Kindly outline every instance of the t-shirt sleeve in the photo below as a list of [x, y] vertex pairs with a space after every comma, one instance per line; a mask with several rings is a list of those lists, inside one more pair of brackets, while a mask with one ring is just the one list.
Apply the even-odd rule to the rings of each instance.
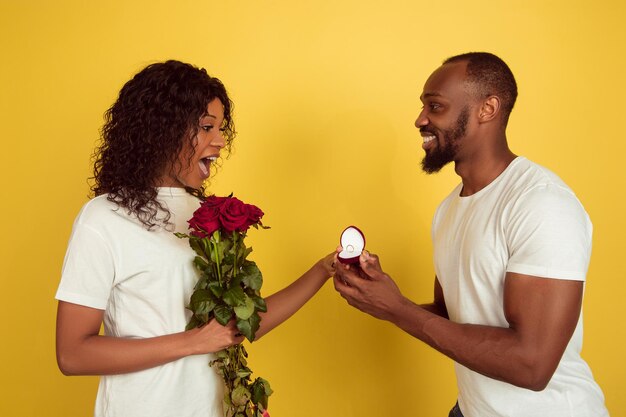
[[574, 194], [567, 188], [551, 184], [536, 187], [525, 194], [516, 202], [512, 208], [505, 232], [510, 256], [506, 271], [539, 277], [585, 281], [591, 253], [592, 225], [586, 212]]
[[78, 223], [74, 226], [64, 261], [61, 280], [56, 295], [57, 300], [63, 301], [103, 310], [106, 308], [115, 276], [114, 264], [111, 250], [101, 235], [95, 230], [87, 225]]

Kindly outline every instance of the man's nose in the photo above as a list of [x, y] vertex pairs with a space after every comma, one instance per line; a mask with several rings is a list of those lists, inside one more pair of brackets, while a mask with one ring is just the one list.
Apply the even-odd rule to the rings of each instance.
[[419, 129], [420, 128], [424, 126], [428, 125], [429, 121], [425, 114], [425, 112], [426, 111], [422, 110], [415, 121], [415, 127]]

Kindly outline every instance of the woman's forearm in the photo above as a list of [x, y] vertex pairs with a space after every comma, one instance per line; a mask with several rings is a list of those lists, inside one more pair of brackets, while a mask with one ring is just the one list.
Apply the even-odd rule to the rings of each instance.
[[233, 321], [225, 327], [213, 320], [202, 327], [183, 332], [148, 338], [127, 338], [99, 335], [104, 311], [88, 307], [60, 301], [57, 314], [57, 335], [56, 342], [57, 360], [60, 370], [67, 375], [108, 375], [134, 372], [158, 366], [191, 355], [215, 352], [242, 341], [244, 337], [236, 335], [238, 331]]
[[266, 298], [267, 309], [267, 313], [261, 313], [261, 320], [260, 327], [256, 333], [256, 338], [258, 339], [279, 325], [290, 317], [295, 313], [308, 301], [315, 295], [328, 279], [330, 275], [327, 269], [324, 265], [324, 259], [318, 262], [310, 269], [298, 279], [283, 289]]
[[184, 332], [170, 335], [143, 339], [129, 339], [97, 335], [89, 335], [82, 340], [69, 346], [63, 346], [56, 350], [60, 370], [66, 375], [107, 375], [129, 373], [155, 367], [190, 355], [190, 349], [185, 340]]

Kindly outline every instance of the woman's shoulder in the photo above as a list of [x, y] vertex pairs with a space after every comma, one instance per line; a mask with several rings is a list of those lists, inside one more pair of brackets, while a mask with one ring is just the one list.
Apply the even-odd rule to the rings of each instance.
[[[146, 226], [127, 208], [122, 206], [116, 202], [114, 197], [108, 194], [104, 194], [95, 197], [86, 202], [79, 211], [75, 221], [75, 226], [79, 226], [83, 225], [93, 229], [128, 229], [129, 227], [146, 229]], [[164, 188], [158, 190], [158, 194], [156, 200], [165, 209], [169, 212], [172, 221], [179, 222], [184, 220], [186, 230], [186, 220], [188, 220], [199, 205], [200, 200], [195, 196], [189, 194], [184, 190]], [[163, 214], [161, 211], [158, 216], [157, 222], [163, 218]]]
[[85, 203], [80, 210], [75, 220], [75, 224], [80, 225], [88, 225], [93, 227], [100, 224], [105, 224], [113, 219], [119, 218], [120, 214], [124, 214], [125, 210], [110, 199], [108, 195], [105, 194], [94, 197]]

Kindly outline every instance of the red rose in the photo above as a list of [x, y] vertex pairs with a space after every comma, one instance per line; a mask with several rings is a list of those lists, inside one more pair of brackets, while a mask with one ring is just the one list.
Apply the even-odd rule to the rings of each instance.
[[194, 213], [192, 218], [188, 222], [191, 230], [190, 234], [197, 237], [203, 237], [210, 236], [212, 233], [220, 228], [220, 208], [226, 199], [225, 197], [209, 196], [207, 200], [203, 201], [198, 209]]
[[253, 205], [246, 204], [234, 197], [221, 197], [211, 196], [206, 199], [194, 213], [192, 218], [188, 221], [191, 235], [197, 237], [206, 237], [211, 235], [215, 231], [221, 229], [229, 233], [234, 231], [245, 232], [251, 225], [260, 223], [260, 220], [264, 214], [259, 208]]
[[241, 232], [245, 232], [251, 224], [248, 220], [248, 210], [245, 203], [234, 197], [231, 197], [226, 199], [220, 207], [220, 219], [223, 229], [228, 232], [238, 231]]
[[262, 210], [257, 207], [253, 205], [247, 204], [248, 216], [249, 227], [250, 226], [259, 223], [264, 214]]

